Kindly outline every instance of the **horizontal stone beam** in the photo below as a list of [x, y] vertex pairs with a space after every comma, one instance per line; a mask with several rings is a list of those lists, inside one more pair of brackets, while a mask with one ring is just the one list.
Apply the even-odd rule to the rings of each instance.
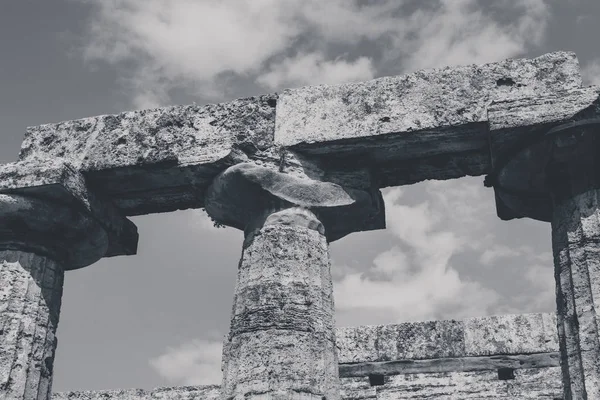
[[487, 356], [417, 360], [403, 360], [350, 364], [340, 364], [339, 368], [340, 378], [359, 377], [365, 377], [371, 375], [382, 375], [386, 376], [404, 374], [440, 373], [455, 372], [467, 372], [492, 370], [505, 368], [514, 369], [547, 368], [560, 366], [560, 356], [559, 352], [512, 355], [501, 355]]
[[[84, 212], [96, 220], [106, 232], [108, 240], [108, 246], [105, 257], [136, 254], [138, 239], [137, 227], [116, 208], [109, 199], [99, 197], [97, 193], [90, 189], [83, 175], [73, 167], [60, 161], [49, 161], [44, 163], [28, 162], [19, 162], [0, 166], [0, 194], [13, 194], [29, 196], [35, 198], [65, 205]], [[71, 269], [77, 268], [83, 265], [70, 264], [65, 267]]]
[[[382, 78], [364, 82], [330, 86], [326, 85], [289, 90], [283, 92], [206, 106], [177, 106], [93, 117], [28, 128], [20, 153], [20, 161], [43, 163], [55, 159], [63, 160], [82, 172], [90, 184], [105, 193], [124, 214], [134, 215], [203, 207], [205, 191], [216, 175], [231, 166], [243, 162], [250, 162], [290, 174], [335, 182], [334, 177], [341, 177], [361, 189], [408, 184], [428, 179], [449, 179], [469, 175], [482, 175], [490, 172], [489, 131], [488, 112], [491, 104], [507, 99], [524, 98], [530, 99], [579, 88], [581, 84], [578, 62], [573, 52], [555, 52], [532, 59], [510, 60], [477, 66], [464, 66], [421, 71], [403, 76]], [[362, 181], [365, 171], [370, 175], [367, 183]]]
[[341, 327], [336, 330], [339, 364], [352, 364], [370, 362], [380, 362], [411, 359], [413, 360], [527, 354], [555, 352], [559, 351], [555, 314], [523, 314], [470, 318], [462, 321], [448, 320], [421, 322], [408, 322], [399, 324], [349, 327]]
[[594, 86], [559, 92], [537, 97], [526, 97], [508, 98], [490, 105], [488, 113], [492, 170], [486, 181], [486, 185], [495, 187], [497, 211], [499, 218], [506, 220], [524, 217], [528, 217], [543, 221], [550, 221], [552, 213], [552, 203], [548, 186], [549, 180], [545, 172], [546, 159], [550, 153], [545, 144], [545, 137], [559, 127], [563, 129], [571, 126], [588, 124], [588, 129], [593, 129], [600, 121], [600, 87]]
[[45, 162], [49, 159], [61, 159], [67, 161], [86, 176], [91, 182], [113, 200], [116, 205], [128, 215], [136, 215], [190, 208], [199, 208], [203, 206], [203, 192], [217, 174], [229, 166], [245, 160], [251, 155], [275, 163], [279, 155], [272, 155], [276, 95], [268, 95], [220, 104], [203, 106], [189, 105], [127, 112], [116, 115], [106, 115], [32, 127], [28, 128], [20, 152], [20, 161]]
[[327, 85], [288, 90], [279, 94], [275, 132], [275, 144], [329, 160], [334, 157], [341, 163], [366, 164], [378, 171], [379, 187], [407, 184], [429, 179], [445, 179], [484, 174], [490, 170], [487, 111], [491, 103], [509, 97], [535, 97], [580, 87], [581, 83], [578, 62], [573, 53], [557, 52], [532, 59], [510, 60], [477, 66], [473, 65], [421, 71], [403, 76], [382, 78], [364, 82], [332, 86]]

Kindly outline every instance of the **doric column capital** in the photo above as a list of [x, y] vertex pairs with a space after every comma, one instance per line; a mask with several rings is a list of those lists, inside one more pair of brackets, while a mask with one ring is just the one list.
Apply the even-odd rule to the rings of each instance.
[[137, 229], [133, 223], [119, 213], [110, 202], [102, 199], [88, 187], [83, 176], [65, 163], [50, 163], [43, 165], [37, 165], [25, 163], [17, 163], [0, 166], [0, 249], [8, 249], [31, 252], [56, 258], [67, 270], [79, 268], [92, 264], [102, 257], [131, 254], [135, 254], [138, 240]]
[[495, 171], [486, 178], [486, 185], [495, 187], [498, 215], [503, 219], [527, 217], [547, 222], [551, 222], [554, 206], [569, 200], [575, 196], [600, 187], [600, 119], [593, 116], [581, 116], [579, 120], [542, 127], [524, 136], [515, 146], [493, 155], [495, 159]]
[[[242, 163], [230, 167], [217, 176], [206, 192], [205, 201], [205, 210], [218, 223], [244, 230], [247, 236], [264, 225], [268, 218], [287, 218], [290, 222], [301, 223], [302, 213], [295, 212], [272, 215], [279, 211], [298, 207], [310, 211], [324, 228], [327, 239], [331, 242], [353, 232], [381, 228], [385, 227], [383, 200], [378, 189], [367, 190], [344, 187], [338, 184], [299, 177], [250, 163]], [[306, 213], [306, 222], [311, 220]]]

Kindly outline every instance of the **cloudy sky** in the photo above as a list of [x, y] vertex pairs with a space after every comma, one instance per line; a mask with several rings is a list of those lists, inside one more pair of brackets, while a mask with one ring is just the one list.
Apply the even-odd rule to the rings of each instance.
[[[326, 0], [2, 0], [0, 4], [0, 163], [15, 161], [26, 126], [170, 104], [213, 103], [305, 85], [365, 80], [388, 75], [398, 75], [423, 68], [490, 62], [515, 57], [533, 57], [559, 49], [577, 52], [587, 84], [600, 83], [600, 53], [598, 49], [600, 3], [596, 0]], [[242, 234], [232, 228], [216, 229], [201, 211], [187, 211], [133, 218], [141, 233], [139, 255], [105, 260], [66, 275], [54, 380], [55, 391], [220, 383], [220, 342], [228, 327]], [[492, 191], [483, 187], [482, 177], [385, 189], [388, 230], [353, 234], [331, 245], [337, 325], [379, 324], [415, 320], [458, 318], [504, 313], [547, 312], [555, 309], [549, 224], [526, 220], [503, 222], [496, 217]]]

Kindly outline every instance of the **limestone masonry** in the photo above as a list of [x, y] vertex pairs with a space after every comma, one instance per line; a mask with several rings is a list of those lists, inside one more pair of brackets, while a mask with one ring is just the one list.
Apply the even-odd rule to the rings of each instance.
[[[215, 222], [245, 231], [230, 329], [224, 343], [221, 386], [63, 393], [53, 394], [53, 399], [210, 399], [237, 400], [280, 399], [315, 400], [364, 399], [600, 399], [600, 174], [600, 87], [582, 87], [578, 61], [572, 52], [555, 52], [535, 58], [421, 71], [404, 76], [333, 86], [307, 87], [213, 105], [177, 106], [94, 117], [27, 128], [18, 162], [0, 166], [0, 399], [50, 399], [64, 272], [92, 264], [103, 257], [134, 255], [137, 249], [137, 229], [127, 216], [203, 207]], [[352, 233], [385, 228], [385, 209], [380, 189], [432, 179], [450, 179], [485, 175], [484, 185], [494, 189], [500, 219], [531, 218], [551, 223], [557, 298], [557, 314], [530, 314], [377, 326], [336, 328], [328, 244]]]

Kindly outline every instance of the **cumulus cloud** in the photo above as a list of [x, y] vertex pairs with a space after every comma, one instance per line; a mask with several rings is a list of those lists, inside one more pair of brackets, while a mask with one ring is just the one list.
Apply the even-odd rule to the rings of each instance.
[[217, 340], [196, 339], [182, 344], [176, 347], [171, 347], [167, 348], [164, 354], [150, 360], [150, 364], [155, 370], [160, 375], [170, 382], [176, 385], [195, 385], [220, 384], [222, 377], [221, 369], [222, 347], [221, 341]]
[[581, 71], [584, 84], [591, 85], [600, 85], [600, 58], [597, 58], [584, 65], [583, 66]]
[[[381, 0], [374, 2], [360, 2], [356, 0], [331, 0], [326, 2], [315, 0], [209, 0], [200, 2], [193, 0], [114, 0], [88, 3], [96, 9], [83, 43], [85, 58], [90, 61], [103, 61], [129, 71], [124, 82], [132, 92], [134, 106], [145, 107], [168, 103], [172, 89], [178, 88], [206, 99], [219, 98], [228, 92], [228, 77], [235, 76], [269, 90], [277, 90], [287, 86], [344, 82], [377, 76], [380, 70], [399, 73], [427, 67], [492, 61], [521, 54], [529, 45], [540, 43], [548, 18], [547, 4], [542, 0], [502, 0], [495, 2], [479, 2], [475, 0], [441, 0], [416, 7], [412, 1]], [[504, 13], [510, 14], [511, 18], [496, 18]], [[366, 49], [371, 49], [368, 55], [361, 53]]]
[[[385, 323], [418, 320], [461, 318], [494, 314], [551, 311], [553, 307], [554, 290], [551, 253], [537, 253], [535, 248], [526, 245], [512, 246], [499, 240], [494, 233], [499, 224], [510, 224], [498, 219], [495, 212], [493, 192], [484, 188], [480, 179], [470, 178], [456, 181], [434, 181], [421, 183], [410, 189], [392, 189], [385, 193], [387, 229], [396, 239], [397, 244], [376, 256], [370, 266], [362, 270], [344, 265], [335, 265], [333, 271], [341, 269], [345, 273], [334, 276], [336, 308], [347, 315], [360, 315], [364, 323]], [[520, 276], [515, 287], [497, 288], [491, 278], [482, 278], [492, 273], [502, 277], [505, 282], [515, 282], [513, 276]], [[417, 187], [420, 192], [415, 198], [426, 201], [416, 201], [409, 196]], [[459, 264], [466, 261], [468, 265]]]
[[[366, 80], [371, 79], [374, 75], [374, 70], [371, 59], [365, 57], [361, 57], [353, 61], [348, 61], [343, 59], [329, 60], [325, 60], [323, 54], [317, 53], [312, 53], [308, 54], [301, 54], [294, 57], [285, 59], [279, 63], [271, 65], [266, 73], [257, 78], [258, 82], [272, 89], [278, 89], [286, 85], [295, 87], [305, 85], [309, 83], [332, 84]], [[318, 81], [314, 82], [317, 76]]]
[[[394, 321], [402, 321], [436, 319], [442, 316], [446, 318], [488, 314], [491, 307], [497, 304], [499, 297], [492, 289], [482, 286], [479, 282], [461, 277], [451, 262], [452, 257], [486, 238], [477, 235], [479, 222], [474, 219], [472, 224], [463, 229], [450, 229], [457, 226], [457, 220], [470, 204], [477, 204], [480, 196], [464, 201], [469, 194], [474, 195], [475, 183], [461, 183], [458, 188], [453, 182], [437, 182], [426, 189], [435, 193], [429, 201], [414, 205], [402, 205], [403, 189], [393, 189], [385, 194], [388, 230], [398, 239], [399, 245], [378, 255], [373, 262], [373, 266], [365, 273], [354, 271], [336, 282], [335, 291], [336, 305], [339, 310], [369, 309], [375, 312], [385, 312]], [[441, 190], [443, 185], [448, 191]]]

